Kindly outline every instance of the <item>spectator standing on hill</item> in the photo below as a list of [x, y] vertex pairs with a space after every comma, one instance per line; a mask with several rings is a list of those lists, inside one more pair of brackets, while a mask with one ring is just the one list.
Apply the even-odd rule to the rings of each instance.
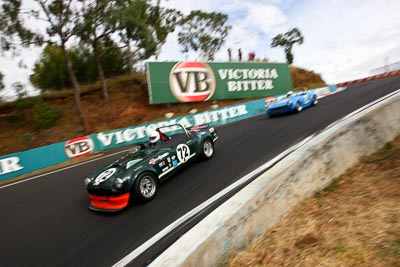
[[231, 51], [232, 51], [231, 48], [228, 48], [227, 50], [228, 54], [228, 58], [230, 62], [232, 58]]
[[238, 50], [238, 57], [240, 63], [242, 59], [242, 52], [240, 47]]
[[254, 61], [255, 55], [255, 53], [253, 52], [249, 52], [249, 56], [248, 54], [249, 59], [247, 60], [251, 61]]

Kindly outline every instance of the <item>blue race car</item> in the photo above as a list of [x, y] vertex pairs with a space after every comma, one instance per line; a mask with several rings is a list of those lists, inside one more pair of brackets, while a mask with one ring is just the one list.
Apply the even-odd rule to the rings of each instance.
[[266, 113], [271, 117], [295, 112], [297, 113], [301, 112], [305, 108], [317, 105], [318, 101], [317, 96], [314, 91], [310, 91], [297, 93], [293, 93], [292, 91], [289, 91], [286, 96], [280, 97], [273, 103], [269, 104], [266, 108]]

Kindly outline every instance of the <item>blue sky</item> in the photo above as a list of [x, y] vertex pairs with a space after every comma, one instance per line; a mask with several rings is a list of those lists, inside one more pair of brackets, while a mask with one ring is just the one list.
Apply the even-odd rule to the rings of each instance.
[[[385, 62], [390, 63], [400, 62], [400, 1], [394, 0], [296, 0], [201, 0], [163, 0], [162, 5], [176, 8], [187, 14], [192, 10], [198, 9], [210, 12], [214, 11], [228, 14], [232, 29], [223, 48], [216, 55], [216, 61], [227, 61], [227, 48], [232, 48], [234, 60], [237, 56], [237, 49], [241, 48], [243, 52], [243, 57], [247, 58], [248, 52], [254, 51], [257, 58], [266, 58], [274, 62], [285, 62], [285, 56], [282, 48], [270, 48], [271, 39], [278, 34], [286, 32], [294, 27], [299, 28], [304, 37], [304, 43], [293, 47], [294, 59], [294, 65], [308, 69], [321, 74], [324, 80], [331, 84], [369, 76], [372, 70], [383, 66]], [[40, 49], [24, 50], [19, 58], [1, 58], [0, 65], [0, 71], [6, 74], [5, 81], [8, 86], [13, 82], [18, 81], [30, 88], [29, 77], [33, 63], [39, 57]], [[177, 32], [170, 35], [159, 56], [159, 60], [168, 61], [199, 60], [198, 54], [194, 53], [183, 54], [177, 42]], [[27, 69], [20, 69], [16, 66], [22, 59], [27, 66]], [[12, 90], [8, 87], [1, 95], [5, 93], [12, 94]]]

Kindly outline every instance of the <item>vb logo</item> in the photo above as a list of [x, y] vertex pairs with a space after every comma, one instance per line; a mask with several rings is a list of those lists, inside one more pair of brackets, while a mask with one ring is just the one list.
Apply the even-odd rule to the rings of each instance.
[[87, 136], [83, 137], [77, 138], [76, 139], [70, 140], [65, 144], [64, 148], [67, 156], [71, 158], [74, 158], [88, 155], [92, 153], [94, 149], [94, 144], [92, 140]]
[[207, 64], [199, 62], [182, 62], [176, 64], [171, 70], [169, 79], [170, 83], [170, 87], [173, 94], [180, 102], [196, 102], [209, 100], [214, 94], [216, 85], [215, 78], [213, 71]]

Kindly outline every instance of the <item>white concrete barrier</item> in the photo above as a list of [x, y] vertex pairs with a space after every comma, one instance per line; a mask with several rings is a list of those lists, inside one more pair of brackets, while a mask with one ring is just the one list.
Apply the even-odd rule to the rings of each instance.
[[292, 153], [272, 168], [252, 182], [238, 193], [215, 210], [178, 240], [156, 259], [149, 266], [193, 266], [200, 267], [216, 266], [224, 261], [230, 253], [246, 246], [254, 239], [276, 224], [282, 217], [298, 203], [315, 192], [320, 190], [359, 161], [361, 157], [372, 153], [400, 133], [400, 89], [390, 97], [362, 111], [355, 112], [340, 122], [331, 126]]

